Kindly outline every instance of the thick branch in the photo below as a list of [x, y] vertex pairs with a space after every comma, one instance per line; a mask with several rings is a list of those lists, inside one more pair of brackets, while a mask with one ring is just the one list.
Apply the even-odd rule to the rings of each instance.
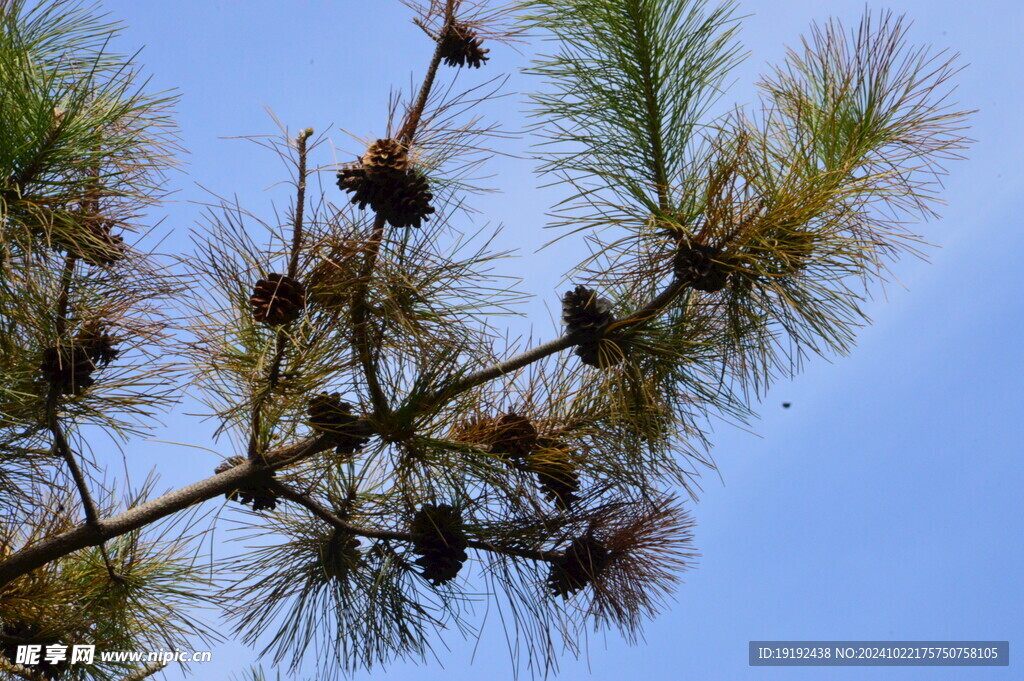
[[266, 472], [301, 460], [335, 446], [329, 436], [306, 438], [291, 446], [268, 452], [266, 466], [248, 460], [224, 472], [173, 491], [114, 516], [99, 520], [95, 525], [88, 523], [24, 548], [0, 563], [0, 586], [70, 553], [138, 529], [196, 504], [244, 486], [248, 481], [257, 479]]
[[[98, 510], [91, 495], [84, 475], [66, 438], [57, 413], [57, 405], [60, 393], [56, 386], [51, 386], [46, 405], [47, 425], [53, 437], [54, 447], [63, 459], [74, 481], [80, 497], [87, 522], [95, 528], [99, 520]], [[57, 302], [56, 333], [59, 344], [66, 330], [70, 290], [74, 279], [76, 258], [72, 253], [65, 257], [61, 278], [61, 286]], [[112, 579], [120, 579], [110, 561], [105, 547], [101, 542], [100, 549], [105, 565]], [[99, 211], [95, 199], [90, 199], [87, 210], [94, 212]]]

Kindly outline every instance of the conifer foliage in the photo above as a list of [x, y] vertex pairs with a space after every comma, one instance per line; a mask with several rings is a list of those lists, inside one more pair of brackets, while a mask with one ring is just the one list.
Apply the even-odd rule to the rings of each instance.
[[[337, 165], [329, 138], [310, 129], [255, 141], [288, 165], [287, 211], [214, 200], [198, 215], [194, 250], [169, 263], [146, 251], [176, 149], [167, 96], [146, 94], [131, 59], [105, 49], [118, 29], [73, 0], [0, 0], [0, 626], [0, 675], [53, 679], [143, 678], [153, 671], [112, 663], [18, 668], [11, 653], [21, 643], [96, 643], [112, 650], [197, 649], [228, 631], [287, 674], [327, 679], [403, 659], [427, 661], [443, 633], [475, 631], [475, 615], [498, 608], [514, 666], [554, 670], [558, 651], [579, 652], [589, 631], [613, 629], [634, 643], [696, 558], [688, 506], [697, 500], [699, 474], [711, 469], [709, 421], [746, 419], [770, 381], [795, 373], [807, 355], [846, 352], [861, 324], [861, 296], [917, 241], [907, 225], [932, 213], [944, 164], [963, 153], [966, 113], [953, 108], [949, 94], [957, 69], [952, 59], [911, 46], [904, 19], [870, 12], [852, 32], [833, 22], [818, 26], [759, 81], [759, 107], [711, 116], [741, 52], [736, 6], [703, 0], [530, 0], [512, 5], [484, 0], [407, 0], [423, 51], [422, 81], [381, 108], [380, 126]], [[528, 72], [535, 83], [529, 135], [541, 175], [562, 191], [550, 226], [589, 243], [591, 254], [565, 273], [572, 286], [548, 298], [562, 312], [546, 343], [508, 346], [499, 316], [525, 297], [502, 279], [489, 235], [466, 236], [468, 200], [482, 190], [474, 173], [507, 138], [473, 108], [502, 93], [488, 77], [527, 35], [541, 37]], [[216, 423], [216, 440], [180, 448], [189, 458], [208, 457], [206, 478], [161, 495], [117, 481], [121, 461], [101, 456], [107, 436], [130, 458], [166, 409]], [[246, 538], [231, 552], [206, 538], [227, 522]], [[356, 93], [364, 103], [386, 91]], [[212, 624], [195, 615], [212, 606]]]

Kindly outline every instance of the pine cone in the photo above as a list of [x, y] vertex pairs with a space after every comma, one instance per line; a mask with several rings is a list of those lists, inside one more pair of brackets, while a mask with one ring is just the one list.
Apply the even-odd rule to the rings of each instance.
[[691, 287], [697, 290], [707, 292], [716, 292], [722, 290], [727, 284], [730, 267], [723, 261], [720, 251], [711, 246], [681, 242], [673, 263], [676, 276], [689, 283]]
[[319, 393], [310, 399], [307, 412], [309, 424], [316, 432], [329, 434], [336, 443], [336, 453], [341, 454], [352, 454], [359, 450], [372, 435], [367, 425], [361, 422], [358, 417], [351, 413], [352, 405], [340, 399], [340, 393]]
[[88, 352], [81, 346], [74, 345], [70, 346], [52, 347], [44, 349], [40, 370], [43, 380], [57, 389], [59, 394], [69, 394], [80, 395], [82, 391], [93, 385], [94, 381], [91, 375], [96, 367]]
[[350, 570], [357, 565], [360, 559], [359, 549], [360, 541], [353, 535], [336, 527], [328, 538], [321, 543], [320, 551], [321, 563], [325, 574], [332, 579], [345, 580]]
[[568, 450], [563, 444], [544, 437], [538, 450], [527, 457], [527, 468], [536, 475], [542, 493], [560, 509], [567, 510], [577, 499], [575, 493], [579, 488], [579, 474], [568, 455]]
[[547, 583], [553, 595], [566, 597], [577, 592], [598, 577], [608, 563], [611, 553], [602, 543], [591, 537], [579, 537], [573, 541], [560, 558], [551, 565]]
[[377, 140], [369, 146], [361, 161], [364, 170], [367, 177], [376, 181], [398, 178], [405, 174], [409, 167], [408, 151], [397, 141], [390, 138]]
[[504, 457], [514, 463], [522, 463], [538, 445], [538, 434], [535, 428], [527, 417], [519, 415], [514, 412], [509, 412], [501, 417], [496, 423], [491, 442], [491, 451]]
[[410, 528], [413, 540], [413, 552], [420, 556], [414, 563], [422, 567], [422, 576], [436, 586], [454, 579], [468, 557], [466, 550], [468, 543], [463, 529], [461, 517], [458, 510], [447, 504], [424, 504], [413, 518]]
[[114, 347], [114, 342], [108, 332], [97, 326], [84, 328], [75, 339], [75, 344], [83, 349], [93, 363], [95, 367], [106, 366], [120, 355], [120, 350]]
[[420, 228], [423, 221], [429, 220], [429, 216], [436, 211], [430, 204], [434, 196], [429, 190], [429, 184], [425, 176], [414, 170], [409, 170], [404, 175], [402, 181], [394, 182], [391, 192], [381, 206], [380, 211], [391, 225], [398, 228], [410, 226]]
[[362, 211], [368, 205], [379, 205], [381, 199], [379, 195], [379, 185], [370, 181], [367, 176], [366, 171], [361, 162], [344, 164], [337, 174], [337, 184], [341, 190], [352, 193], [351, 204], [357, 204]]
[[441, 46], [441, 52], [447, 66], [460, 67], [468, 65], [473, 68], [479, 68], [490, 58], [485, 55], [490, 51], [482, 48], [482, 41], [471, 28], [463, 24], [453, 23], [449, 28], [444, 37]]
[[612, 303], [606, 299], [598, 297], [594, 290], [579, 285], [573, 290], [565, 293], [562, 300], [562, 319], [569, 333], [583, 333], [595, 337], [599, 336], [615, 318], [612, 312]]
[[596, 368], [607, 369], [620, 363], [630, 354], [630, 347], [624, 334], [615, 334], [606, 336], [597, 340], [578, 344], [574, 352], [583, 363]]
[[[237, 501], [243, 505], [252, 504], [253, 511], [272, 510], [276, 507], [277, 494], [272, 489], [259, 484], [254, 484], [250, 486], [236, 489], [225, 493], [225, 498], [231, 501]], [[246, 458], [239, 456], [231, 456], [215, 468], [215, 474], [220, 474], [243, 463]], [[262, 476], [266, 482], [275, 477], [274, 471], [269, 471]]]
[[606, 334], [606, 330], [615, 320], [610, 301], [600, 297], [591, 289], [579, 285], [573, 290], [565, 293], [562, 300], [562, 319], [568, 334], [580, 333], [587, 339], [577, 345], [574, 352], [585, 364], [599, 368], [607, 368], [618, 364], [628, 355], [629, 347], [625, 333]]
[[411, 226], [418, 228], [436, 211], [430, 204], [433, 198], [426, 177], [412, 168], [400, 173], [392, 171], [372, 173], [360, 162], [343, 166], [338, 173], [338, 188], [352, 194], [351, 203], [357, 205], [362, 210], [368, 206], [383, 217], [392, 225], [399, 228]]
[[58, 388], [60, 394], [73, 394], [77, 395], [94, 384], [93, 373], [96, 369], [106, 366], [120, 354], [108, 333], [97, 327], [89, 327], [82, 330], [69, 346], [51, 347], [44, 349], [40, 370], [44, 381]]
[[286, 275], [276, 274], [270, 274], [267, 279], [262, 279], [257, 282], [250, 300], [253, 307], [253, 316], [256, 321], [273, 327], [293, 322], [299, 317], [305, 306], [305, 292], [302, 284]]

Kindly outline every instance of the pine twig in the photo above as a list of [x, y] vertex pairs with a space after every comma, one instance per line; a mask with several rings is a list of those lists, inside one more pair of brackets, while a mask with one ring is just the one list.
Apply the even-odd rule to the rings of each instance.
[[[287, 274], [289, 278], [294, 279], [297, 273], [299, 254], [301, 249], [304, 218], [304, 210], [307, 174], [307, 142], [314, 129], [307, 127], [295, 138], [298, 152], [298, 175], [296, 205], [293, 221], [293, 230]], [[288, 340], [286, 326], [277, 330], [275, 353], [267, 376], [268, 384], [266, 389], [258, 395], [253, 406], [250, 437], [247, 454], [251, 460], [263, 456], [258, 444], [258, 434], [262, 427], [262, 411], [268, 394], [279, 382], [281, 369]]]
[[[366, 296], [383, 241], [386, 219], [378, 212], [368, 242], [367, 252], [358, 280], [352, 306], [354, 337], [358, 357], [363, 369], [374, 410], [379, 417], [387, 418], [392, 411], [380, 383], [367, 330], [367, 315]], [[423, 81], [416, 101], [410, 110], [403, 126], [397, 137], [402, 146], [408, 148], [414, 137], [431, 92], [443, 54], [443, 37], [454, 22], [455, 0], [447, 0], [445, 25], [439, 35], [435, 37], [436, 46]]]
[[[77, 487], [86, 517], [86, 523], [99, 533], [100, 519], [98, 509], [89, 490], [87, 481], [81, 468], [77, 463], [74, 452], [68, 443], [54, 409], [50, 409], [50, 427], [54, 440], [54, 446], [61, 455], [67, 466]], [[99, 547], [105, 566], [112, 580], [119, 582], [123, 581], [122, 577], [116, 572], [110, 559], [104, 543], [100, 542]]]
[[[442, 387], [426, 396], [419, 403], [421, 410], [426, 410], [443, 401], [477, 386], [521, 368], [584, 341], [586, 336], [578, 334], [567, 333], [557, 338], [525, 351], [515, 356], [469, 375], [447, 386]], [[690, 281], [674, 277], [670, 284], [645, 306], [615, 323], [613, 328], [617, 329], [646, 323], [665, 310], [668, 305], [684, 290], [690, 285]]]
[[[307, 495], [300, 492], [280, 481], [274, 480], [268, 486], [280, 496], [302, 506], [332, 526], [355, 535], [371, 538], [413, 542], [412, 533], [381, 530], [355, 525], [339, 517], [335, 513]], [[561, 552], [555, 552], [525, 549], [516, 547], [504, 547], [492, 542], [469, 539], [466, 546], [479, 550], [547, 562], [551, 562], [561, 557]]]
[[[55, 386], [51, 386], [46, 404], [47, 426], [52, 434], [54, 447], [63, 459], [74, 481], [81, 500], [88, 524], [94, 528], [98, 528], [99, 518], [98, 510], [89, 490], [87, 481], [66, 438], [57, 413], [57, 406], [59, 391]], [[65, 258], [61, 276], [61, 286], [57, 303], [56, 331], [59, 340], [66, 330], [70, 290], [74, 275], [76, 257], [69, 253]], [[112, 580], [120, 582], [121, 578], [114, 569], [104, 543], [100, 542], [99, 548], [107, 570]]]

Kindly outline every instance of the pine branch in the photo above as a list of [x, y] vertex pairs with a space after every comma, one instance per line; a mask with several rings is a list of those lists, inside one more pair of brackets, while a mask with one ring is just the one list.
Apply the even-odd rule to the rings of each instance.
[[[57, 411], [59, 396], [59, 388], [54, 384], [50, 389], [46, 405], [47, 425], [53, 437], [54, 449], [60, 454], [73, 478], [81, 500], [88, 524], [94, 529], [98, 529], [99, 515], [97, 507], [90, 493], [87, 481], [65, 436]], [[61, 274], [61, 285], [57, 303], [57, 315], [55, 324], [58, 348], [61, 344], [66, 330], [70, 290], [74, 280], [76, 257], [71, 254], [67, 254]], [[121, 579], [111, 564], [105, 545], [101, 543], [99, 547], [109, 575], [115, 581]], [[68, 362], [75, 362], [70, 357]]]
[[[382, 530], [355, 525], [344, 520], [315, 500], [283, 483], [276, 480], [267, 485], [280, 496], [302, 506], [327, 523], [348, 533], [369, 538], [398, 540], [406, 542], [414, 542], [412, 533]], [[555, 562], [562, 556], [562, 552], [543, 551], [503, 546], [487, 541], [469, 539], [466, 544], [472, 548], [493, 553], [547, 562]]]
[[[525, 351], [513, 357], [468, 375], [425, 396], [416, 403], [420, 412], [425, 411], [459, 394], [536, 362], [556, 353], [592, 339], [583, 334], [567, 333], [557, 338]], [[642, 308], [615, 323], [616, 329], [639, 325], [649, 322], [665, 311], [678, 295], [690, 285], [689, 281], [674, 277], [670, 284]]]
[[455, 21], [455, 0], [446, 0], [445, 17], [444, 27], [434, 39], [436, 43], [435, 51], [430, 62], [416, 101], [409, 113], [406, 121], [398, 136], [399, 140], [403, 146], [408, 147], [413, 141], [421, 119], [427, 104], [443, 54], [442, 50], [444, 36]]
[[245, 486], [246, 482], [258, 480], [268, 472], [305, 459], [335, 446], [331, 436], [321, 436], [302, 440], [292, 445], [266, 453], [266, 465], [248, 460], [224, 472], [204, 479], [143, 503], [120, 514], [100, 519], [95, 525], [87, 523], [57, 535], [46, 538], [19, 551], [0, 563], [0, 586], [5, 584], [52, 561], [86, 547], [98, 545], [104, 541], [142, 527], [196, 504]]
[[[74, 481], [80, 497], [86, 517], [87, 525], [99, 534], [100, 531], [100, 516], [96, 505], [89, 490], [88, 484], [81, 468], [77, 463], [74, 452], [67, 441], [55, 411], [51, 408], [49, 426], [54, 439], [54, 447], [60, 454], [68, 468]], [[114, 569], [104, 543], [100, 542], [99, 549], [110, 578], [115, 581], [121, 581], [121, 577]]]
[[368, 242], [366, 255], [359, 276], [351, 308], [354, 339], [358, 357], [368, 388], [375, 413], [385, 417], [391, 413], [387, 398], [381, 386], [377, 368], [368, 334], [368, 310], [366, 300], [369, 284], [375, 268], [384, 234], [385, 220], [383, 215], [378, 214], [375, 219]]
[[[371, 234], [368, 240], [367, 251], [352, 304], [352, 314], [356, 348], [375, 412], [380, 418], [389, 419], [391, 412], [390, 406], [382, 388], [368, 332], [368, 311], [366, 297], [382, 244], [386, 219], [379, 213], [375, 219]], [[445, 27], [435, 40], [436, 45], [416, 101], [410, 110], [405, 123], [398, 136], [401, 144], [407, 149], [412, 142], [430, 95], [442, 57], [443, 37], [454, 20], [455, 0], [447, 0]]]
[[[287, 324], [277, 330], [275, 350], [267, 376], [267, 386], [254, 401], [251, 419], [251, 429], [248, 450], [248, 458], [253, 459], [263, 457], [259, 445], [259, 435], [262, 428], [262, 412], [266, 399], [279, 382], [281, 369], [288, 342]], [[288, 278], [294, 279], [297, 272], [299, 254], [301, 250], [307, 174], [307, 140], [313, 133], [313, 128], [306, 128], [295, 138], [298, 151], [298, 173], [296, 205], [293, 223], [293, 230], [288, 269]]]

